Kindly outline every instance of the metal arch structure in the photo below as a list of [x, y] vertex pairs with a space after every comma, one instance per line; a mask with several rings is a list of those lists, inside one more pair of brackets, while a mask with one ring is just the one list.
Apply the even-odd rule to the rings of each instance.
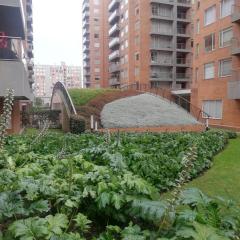
[[57, 82], [54, 86], [52, 94], [50, 108], [53, 110], [61, 110], [61, 122], [63, 130], [67, 132], [68, 130], [69, 132], [69, 124], [70, 116], [73, 115], [77, 115], [77, 113], [74, 105], [68, 91], [63, 83], [59, 82]]

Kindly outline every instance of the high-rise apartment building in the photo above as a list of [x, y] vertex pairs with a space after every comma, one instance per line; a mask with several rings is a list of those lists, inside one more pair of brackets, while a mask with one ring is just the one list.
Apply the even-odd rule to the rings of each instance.
[[82, 68], [79, 66], [75, 66], [65, 65], [67, 64], [63, 62], [59, 65], [35, 65], [34, 69], [35, 75], [34, 93], [36, 97], [39, 97], [43, 99], [45, 103], [49, 103], [52, 95], [52, 91], [54, 86], [56, 82], [63, 82], [67, 89], [74, 88], [81, 88], [82, 86]]
[[[193, 69], [192, 102], [195, 105], [203, 109], [210, 117], [210, 124], [214, 125], [240, 129], [240, 57], [240, 1], [230, 0], [207, 0], [205, 1], [195, 1], [194, 10], [194, 46]], [[201, 116], [205, 118], [208, 116]]]
[[21, 113], [28, 105], [33, 97], [32, 90], [32, 85], [34, 81], [33, 62], [33, 45], [32, 12], [32, 0], [0, 0], [0, 112], [2, 112], [3, 101], [6, 89], [13, 89], [15, 98], [14, 103], [11, 122], [9, 124], [9, 132], [13, 132], [16, 133], [20, 131], [22, 126]]
[[108, 5], [108, 0], [83, 0], [82, 10], [83, 12], [83, 61], [83, 69], [84, 85], [87, 87], [99, 88], [100, 87], [106, 87], [108, 84], [108, 71], [107, 67], [108, 45], [107, 35], [108, 31], [108, 27], [107, 20], [108, 14], [106, 10]]
[[[102, 36], [102, 41], [100, 41], [101, 57], [103, 64], [99, 71], [104, 72], [103, 79], [100, 77], [100, 87], [118, 87], [138, 82], [144, 84], [154, 87], [164, 87], [172, 89], [185, 89], [190, 88], [191, 74], [192, 48], [191, 43], [192, 21], [191, 0], [146, 0], [142, 1], [138, 0], [119, 0], [97, 1], [85, 0], [83, 4], [83, 13], [84, 39], [83, 44], [84, 52], [85, 76], [86, 82], [93, 82], [95, 77], [95, 58], [91, 54], [96, 52], [96, 45], [94, 37], [99, 29]], [[102, 18], [100, 25], [97, 29], [93, 28], [98, 7], [100, 9]], [[94, 85], [86, 85], [94, 88]], [[85, 39], [88, 38], [90, 42]]]

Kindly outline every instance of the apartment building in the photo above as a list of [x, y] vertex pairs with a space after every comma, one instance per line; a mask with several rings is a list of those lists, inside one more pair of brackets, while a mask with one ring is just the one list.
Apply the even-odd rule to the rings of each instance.
[[108, 60], [108, 23], [107, 21], [108, 17], [108, 13], [106, 10], [108, 6], [108, 0], [83, 0], [82, 10], [83, 34], [83, 68], [84, 86], [93, 88], [108, 87], [108, 68], [106, 67], [108, 64], [107, 58]]
[[209, 117], [210, 124], [223, 127], [234, 128], [240, 129], [240, 42], [240, 2], [233, 0], [209, 0], [205, 1], [196, 1], [194, 7], [194, 45], [193, 70], [193, 79], [191, 103], [203, 109], [206, 114], [201, 117], [205, 118]]
[[68, 65], [64, 62], [60, 62], [62, 63], [58, 65], [35, 65], [34, 70], [35, 74], [34, 95], [43, 99], [45, 103], [49, 103], [52, 95], [52, 91], [54, 86], [56, 82], [63, 82], [67, 89], [74, 88], [81, 88], [82, 86], [82, 68], [79, 66]]
[[32, 91], [32, 85], [34, 81], [33, 62], [33, 40], [32, 17], [32, 0], [0, 0], [0, 112], [2, 112], [3, 102], [6, 89], [13, 89], [15, 98], [14, 103], [11, 122], [9, 124], [9, 133], [16, 133], [20, 132], [22, 127], [21, 114], [22, 111], [27, 108], [31, 101], [33, 96]]
[[[100, 29], [104, 29], [103, 34], [105, 33], [103, 44], [109, 48], [104, 50], [102, 54], [108, 54], [104, 58], [103, 62], [107, 60], [105, 67], [108, 72], [106, 76], [107, 81], [107, 86], [114, 87], [122, 86], [138, 82], [142, 84], [146, 84], [152, 87], [163, 87], [176, 90], [181, 89], [190, 89], [191, 75], [192, 71], [191, 66], [192, 62], [192, 48], [191, 43], [192, 17], [191, 10], [192, 4], [190, 0], [148, 0], [144, 1], [134, 0], [107, 0], [108, 4], [104, 3], [102, 9], [108, 14], [102, 14], [108, 18], [103, 21], [104, 25], [100, 25]], [[83, 42], [85, 50], [88, 45], [90, 54], [93, 51], [90, 45]], [[89, 9], [91, 9], [91, 1], [85, 1], [90, 5]], [[94, 34], [89, 27], [89, 35]], [[90, 60], [89, 69], [93, 68]], [[99, 84], [105, 88], [106, 84]], [[89, 18], [91, 18], [91, 12], [89, 12]], [[88, 76], [91, 78], [91, 71]], [[107, 26], [107, 33], [105, 23]]]

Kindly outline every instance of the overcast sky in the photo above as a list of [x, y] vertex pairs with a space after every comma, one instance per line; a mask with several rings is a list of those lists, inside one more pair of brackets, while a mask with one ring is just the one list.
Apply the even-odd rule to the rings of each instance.
[[82, 60], [81, 47], [82, 41], [81, 36], [82, 32], [81, 15], [81, 8], [82, 0], [33, 0], [34, 44], [35, 64], [57, 64], [64, 60], [68, 65], [82, 65]]

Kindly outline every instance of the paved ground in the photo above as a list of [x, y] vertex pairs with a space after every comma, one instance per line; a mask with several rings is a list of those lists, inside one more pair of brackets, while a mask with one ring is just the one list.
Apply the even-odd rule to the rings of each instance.
[[178, 125], [185, 125], [198, 124], [197, 120], [180, 107], [161, 98], [150, 94], [141, 94], [141, 95], [120, 99], [105, 105], [101, 114], [101, 121], [104, 128], [116, 128], [139, 127], [155, 126]]

